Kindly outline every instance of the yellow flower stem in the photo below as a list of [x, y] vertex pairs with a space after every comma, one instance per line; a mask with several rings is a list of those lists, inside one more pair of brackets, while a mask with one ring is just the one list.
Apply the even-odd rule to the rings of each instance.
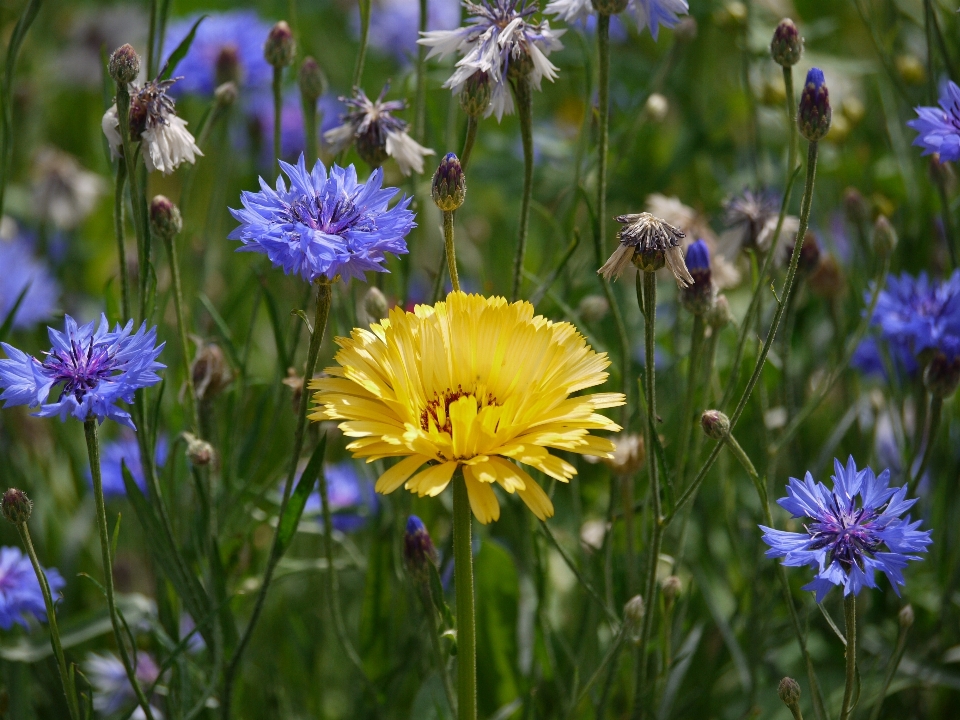
[[[304, 388], [301, 396], [292, 454], [279, 510], [278, 518], [282, 518], [288, 506], [305, 438], [310, 394], [306, 386], [314, 374], [332, 302], [332, 285], [330, 280], [323, 278], [317, 281], [317, 298], [314, 322], [304, 373]], [[249, 622], [240, 639], [225, 672], [221, 706], [221, 717], [227, 720], [231, 713], [232, 687], [244, 652], [261, 613], [269, 586], [281, 555], [279, 538], [281, 523], [278, 522], [264, 575]]]
[[844, 608], [846, 643], [845, 654], [846, 663], [845, 686], [840, 715], [840, 720], [848, 720], [853, 709], [851, 702], [855, 686], [857, 682], [856, 673], [856, 595], [851, 593], [844, 598]]
[[454, 479], [453, 536], [455, 571], [455, 584], [457, 623], [457, 658], [458, 720], [477, 720], [475, 608], [471, 531], [472, 517], [466, 485], [462, 473], [459, 469]]
[[112, 561], [102, 482], [98, 434], [98, 421], [92, 417], [84, 421], [84, 426], [93, 486], [104, 576], [104, 591], [107, 599], [108, 609], [118, 650], [129, 681], [147, 720], [154, 720], [152, 709], [139, 684], [135, 668], [128, 653], [121, 628], [119, 613], [116, 606], [112, 569]]
[[514, 87], [524, 155], [524, 178], [517, 248], [514, 263], [511, 301], [517, 301], [520, 296], [523, 274], [523, 269], [528, 233], [530, 205], [532, 190], [534, 163], [534, 155], [532, 125], [532, 87], [528, 73], [517, 80]]
[[[454, 211], [443, 211], [443, 229], [445, 241], [445, 252], [449, 274], [451, 279], [453, 289], [456, 293], [460, 291], [460, 286], [457, 269], [454, 241]], [[440, 274], [442, 277], [442, 270]]]

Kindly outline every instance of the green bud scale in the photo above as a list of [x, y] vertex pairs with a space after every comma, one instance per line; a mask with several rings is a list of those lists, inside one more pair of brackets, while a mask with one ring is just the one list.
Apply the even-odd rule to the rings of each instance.
[[24, 492], [15, 488], [10, 488], [3, 495], [0, 505], [2, 508], [2, 513], [7, 520], [16, 525], [19, 525], [27, 522], [31, 516], [33, 505], [32, 503]]
[[454, 153], [447, 153], [443, 158], [434, 175], [432, 183], [431, 194], [436, 205], [441, 211], [450, 212], [459, 208], [464, 203], [466, 190], [465, 179], [459, 159]]

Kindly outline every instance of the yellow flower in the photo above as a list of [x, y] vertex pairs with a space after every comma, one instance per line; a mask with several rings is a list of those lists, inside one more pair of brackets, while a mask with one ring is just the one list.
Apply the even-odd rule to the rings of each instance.
[[595, 411], [624, 404], [621, 393], [599, 393], [570, 397], [572, 393], [604, 383], [607, 354], [594, 352], [572, 325], [535, 316], [532, 304], [454, 292], [434, 306], [419, 305], [412, 314], [394, 307], [388, 319], [367, 329], [354, 329], [350, 338], [338, 338], [337, 367], [327, 368], [328, 377], [311, 381], [317, 406], [311, 420], [338, 419], [345, 435], [354, 439], [346, 448], [369, 462], [383, 458], [403, 458], [380, 476], [375, 490], [386, 495], [402, 486], [422, 497], [439, 495], [449, 484], [457, 468], [462, 467], [472, 511], [482, 524], [499, 518], [500, 507], [491, 485], [497, 483], [510, 494], [516, 492], [540, 520], [553, 516], [553, 504], [538, 483], [515, 462], [529, 465], [565, 483], [577, 472], [573, 465], [547, 452], [547, 447], [609, 459], [615, 447], [609, 439], [590, 435], [589, 430], [618, 431], [621, 427]]

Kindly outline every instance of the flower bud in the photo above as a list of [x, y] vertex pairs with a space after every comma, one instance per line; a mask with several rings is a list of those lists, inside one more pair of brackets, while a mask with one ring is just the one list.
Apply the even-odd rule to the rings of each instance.
[[789, 707], [795, 706], [799, 702], [801, 691], [799, 684], [793, 679], [785, 676], [780, 682], [778, 686], [778, 694], [781, 700]]
[[239, 93], [237, 84], [231, 80], [218, 86], [214, 92], [214, 98], [218, 106], [223, 107], [230, 107], [236, 103]]
[[190, 462], [196, 466], [204, 466], [210, 464], [214, 456], [214, 450], [210, 444], [188, 432], [184, 432], [182, 436], [187, 443], [186, 454]]
[[[820, 262], [821, 254], [821, 250], [818, 241], [813, 233], [808, 232], [805, 237], [800, 250], [800, 256], [798, 262], [798, 270], [803, 274], [808, 275], [816, 270]], [[792, 260], [795, 245], [789, 248], [789, 259]]]
[[136, 80], [140, 71], [140, 59], [130, 44], [124, 44], [113, 52], [108, 63], [108, 68], [111, 78], [119, 85], [127, 85]]
[[881, 214], [877, 218], [874, 224], [873, 241], [873, 246], [875, 254], [882, 259], [890, 255], [896, 246], [898, 240], [896, 232], [887, 218]]
[[363, 301], [363, 309], [368, 318], [372, 323], [388, 317], [389, 311], [387, 300], [383, 293], [376, 286], [371, 286], [368, 290]]
[[824, 138], [829, 131], [832, 117], [832, 111], [829, 98], [829, 94], [822, 71], [818, 68], [811, 68], [808, 72], [799, 103], [797, 122], [800, 133], [810, 142], [816, 142]]
[[289, 26], [285, 21], [280, 20], [271, 28], [264, 46], [264, 56], [267, 62], [275, 68], [283, 68], [292, 64], [296, 53], [296, 44]]
[[592, 5], [599, 15], [614, 15], [624, 11], [628, 4], [628, 0], [592, 0]]
[[465, 179], [459, 159], [454, 153], [447, 153], [442, 159], [433, 177], [431, 192], [435, 204], [441, 211], [450, 212], [459, 208], [464, 203], [466, 190]]
[[408, 519], [404, 536], [403, 554], [406, 565], [413, 576], [417, 579], [422, 581], [428, 577], [430, 564], [437, 566], [438, 562], [438, 553], [424, 524], [418, 516], [411, 515]]
[[2, 508], [2, 513], [7, 520], [16, 525], [19, 525], [27, 522], [31, 515], [33, 506], [32, 502], [23, 491], [15, 488], [10, 488], [3, 495], [0, 505]]
[[682, 583], [679, 577], [675, 575], [670, 575], [662, 581], [661, 591], [667, 604], [670, 605], [682, 591]]
[[903, 630], [907, 630], [914, 624], [915, 618], [915, 614], [911, 604], [907, 604], [898, 612], [898, 623]]
[[224, 45], [217, 56], [215, 62], [215, 82], [217, 86], [221, 85], [227, 82], [239, 83], [241, 79], [240, 74], [239, 55], [239, 51], [237, 47], [233, 45]]
[[198, 348], [191, 367], [191, 371], [196, 395], [199, 401], [209, 400], [220, 394], [233, 381], [232, 372], [220, 347], [216, 344], [198, 341]]
[[799, 61], [803, 51], [803, 39], [799, 34], [798, 28], [790, 18], [783, 18], [775, 29], [770, 48], [772, 57], [776, 63], [786, 68], [791, 67]]
[[645, 604], [641, 595], [636, 595], [625, 604], [623, 612], [624, 620], [624, 630], [631, 641], [635, 644], [639, 644], [642, 631], [642, 626], [645, 613]]
[[853, 224], [858, 225], [866, 222], [869, 215], [869, 207], [867, 201], [857, 188], [853, 187], [849, 187], [844, 190], [843, 197], [843, 203], [847, 219]]
[[165, 196], [157, 195], [152, 199], [149, 210], [151, 229], [153, 234], [167, 241], [177, 235], [182, 230], [182, 218], [176, 205]]
[[491, 95], [490, 78], [486, 72], [478, 70], [465, 81], [459, 97], [461, 109], [470, 117], [478, 117], [486, 111], [490, 103]]
[[721, 294], [716, 297], [712, 306], [705, 316], [708, 324], [716, 331], [721, 329], [735, 320], [729, 306], [729, 302], [726, 296]]
[[583, 297], [578, 305], [578, 314], [583, 321], [589, 323], [595, 323], [600, 321], [609, 314], [610, 306], [608, 300], [602, 295], [591, 294]]
[[317, 62], [313, 57], [309, 56], [303, 60], [300, 68], [298, 78], [298, 82], [301, 94], [307, 101], [314, 103], [326, 92], [327, 80], [323, 71]]
[[723, 440], [729, 435], [730, 429], [730, 422], [728, 417], [723, 413], [716, 409], [704, 411], [701, 417], [701, 426], [705, 434], [710, 438], [716, 440]]
[[811, 290], [818, 296], [830, 300], [835, 300], [842, 296], [847, 290], [847, 284], [843, 271], [836, 258], [831, 254], [822, 254], [816, 268], [807, 279], [807, 283]]
[[933, 396], [945, 399], [952, 396], [960, 383], [960, 355], [949, 358], [942, 352], [938, 351], [933, 356], [924, 373], [924, 384]]
[[712, 281], [710, 263], [710, 255], [708, 245], [700, 238], [688, 247], [685, 258], [685, 263], [694, 283], [680, 290], [680, 301], [682, 306], [694, 315], [704, 315], [714, 304], [715, 290]]

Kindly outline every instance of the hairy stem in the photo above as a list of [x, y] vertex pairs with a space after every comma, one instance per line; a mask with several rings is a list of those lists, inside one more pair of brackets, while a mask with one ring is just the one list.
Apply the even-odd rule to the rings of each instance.
[[846, 644], [845, 653], [845, 686], [840, 715], [840, 720], [848, 720], [853, 709], [851, 701], [857, 681], [856, 674], [856, 595], [851, 593], [844, 598], [844, 609]]
[[118, 163], [115, 188], [114, 209], [114, 226], [118, 249], [118, 256], [121, 293], [121, 312], [123, 321], [130, 319], [129, 281], [128, 277], [124, 233], [124, 190], [126, 182], [126, 165], [122, 161]]
[[514, 87], [524, 155], [524, 178], [517, 246], [514, 263], [511, 301], [519, 300], [523, 275], [523, 267], [526, 249], [529, 220], [530, 204], [532, 193], [534, 162], [534, 154], [532, 128], [532, 90], [529, 75], [525, 75], [515, 81]]
[[461, 167], [464, 172], [466, 171], [475, 141], [479, 122], [479, 118], [472, 116], [467, 116], [467, 124], [466, 135], [463, 149], [460, 157]]
[[697, 378], [700, 370], [700, 357], [702, 353], [705, 330], [705, 323], [702, 315], [694, 315], [690, 349], [687, 382], [683, 404], [681, 410], [681, 421], [680, 436], [678, 447], [676, 479], [681, 483], [685, 475], [691, 439], [696, 421]]
[[371, 0], [359, 0], [360, 12], [360, 43], [356, 60], [352, 82], [352, 86], [356, 88], [360, 87], [362, 78], [368, 41], [371, 7]]
[[459, 471], [454, 479], [453, 539], [454, 549], [458, 660], [457, 684], [458, 692], [458, 720], [477, 720], [477, 708], [475, 612], [474, 584], [471, 533], [472, 515], [465, 480]]
[[607, 178], [607, 161], [609, 142], [609, 84], [610, 52], [609, 37], [610, 15], [598, 12], [597, 21], [597, 34], [599, 63], [598, 103], [599, 119], [598, 166], [597, 229], [602, 251], [605, 241]]
[[[416, 73], [416, 88], [414, 122], [413, 130], [414, 138], [418, 143], [423, 143], [425, 132], [426, 98], [426, 61], [427, 47], [418, 44], [418, 51]], [[419, 29], [420, 37], [427, 31], [428, 23], [428, 0], [419, 0]]]
[[910, 492], [913, 493], [922, 478], [930, 460], [938, 431], [941, 423], [943, 398], [936, 394], [930, 394], [929, 408], [924, 429], [923, 442], [923, 452], [919, 466], [910, 481]]
[[460, 291], [460, 284], [457, 270], [454, 239], [454, 211], [443, 211], [443, 227], [445, 243], [445, 255], [454, 293]]

